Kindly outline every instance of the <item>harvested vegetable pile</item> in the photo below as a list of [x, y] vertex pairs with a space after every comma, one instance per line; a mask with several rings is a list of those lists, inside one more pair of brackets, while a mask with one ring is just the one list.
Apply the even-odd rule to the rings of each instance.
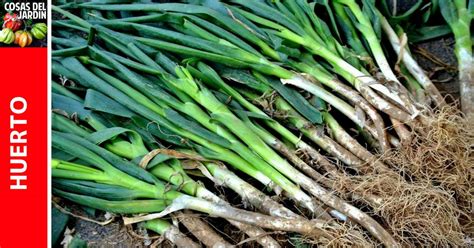
[[[157, 234], [179, 247], [230, 247], [251, 242], [266, 247], [300, 246], [307, 245], [365, 247], [383, 245], [388, 247], [451, 246], [472, 246], [473, 231], [474, 127], [472, 119], [474, 115], [474, 65], [470, 30], [474, 1], [435, 1], [420, 8], [421, 1], [403, 16], [390, 15], [387, 6], [370, 0], [296, 1], [191, 0], [174, 3], [150, 3], [105, 0], [81, 3], [64, 1], [62, 5], [54, 6], [52, 69], [53, 73], [52, 96], [53, 193], [58, 206], [74, 203], [120, 216], [127, 227], [148, 237]], [[420, 31], [419, 39], [429, 36], [426, 12], [440, 11], [447, 23], [438, 29], [453, 31], [458, 62], [462, 113], [455, 104], [448, 104], [414, 58], [404, 29]], [[423, 11], [424, 22], [417, 27], [407, 25], [407, 15]], [[244, 237], [237, 242], [226, 231], [230, 224]]]

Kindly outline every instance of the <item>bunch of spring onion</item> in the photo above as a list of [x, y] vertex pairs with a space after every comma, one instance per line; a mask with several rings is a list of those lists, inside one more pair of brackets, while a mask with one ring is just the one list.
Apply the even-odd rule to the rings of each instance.
[[[205, 159], [220, 160], [277, 192], [281, 191], [298, 205], [310, 211], [315, 219], [327, 221], [337, 226], [331, 216], [342, 221], [349, 219], [359, 224], [381, 242], [389, 246], [398, 245], [389, 233], [369, 215], [332, 193], [340, 177], [345, 174], [370, 175], [371, 171], [388, 172], [390, 168], [377, 160], [371, 151], [378, 150], [385, 151], [410, 139], [409, 128], [426, 122], [426, 118], [419, 115], [425, 101], [413, 94], [413, 89], [422, 89], [439, 107], [445, 102], [408, 52], [400, 56], [404, 66], [412, 76], [412, 80], [400, 82], [386, 59], [372, 21], [380, 19], [395, 51], [400, 48], [400, 40], [377, 10], [366, 0], [363, 11], [356, 2], [343, 0], [325, 4], [330, 25], [326, 24], [314, 10], [315, 5], [304, 1], [224, 1], [193, 1], [189, 4], [144, 4], [106, 5], [91, 3], [70, 6], [85, 10], [84, 20], [59, 8], [53, 8], [72, 20], [55, 21], [54, 25], [65, 30], [77, 30], [90, 34], [87, 41], [79, 37], [68, 40], [59, 37], [72, 37], [68, 31], [59, 32], [53, 40], [59, 50], [54, 52], [53, 72], [69, 79], [118, 103], [134, 114], [125, 116], [137, 122], [137, 115], [142, 121], [142, 135], [149, 135], [148, 123], [156, 125], [155, 136], [180, 148], [188, 154], [196, 154]], [[372, 194], [361, 195], [355, 190], [349, 194], [348, 199], [362, 199], [372, 207], [384, 205], [384, 199]], [[362, 137], [357, 140], [342, 126], [351, 121]], [[392, 122], [395, 132], [387, 131], [386, 124]], [[325, 154], [332, 156], [344, 166], [326, 158]], [[307, 91], [303, 95], [292, 87]], [[88, 108], [96, 109], [96, 104], [89, 104]], [[146, 149], [138, 149], [138, 153], [145, 153]], [[323, 155], [314, 148], [321, 148]], [[323, 134], [327, 129], [331, 136]], [[364, 144], [369, 145], [373, 150], [367, 149]], [[259, 209], [272, 215], [271, 211]], [[149, 13], [141, 13], [145, 8]]]

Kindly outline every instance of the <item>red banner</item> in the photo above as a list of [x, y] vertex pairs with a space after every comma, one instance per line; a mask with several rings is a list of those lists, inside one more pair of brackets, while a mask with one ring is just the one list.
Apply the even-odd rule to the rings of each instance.
[[1, 199], [0, 212], [3, 216], [0, 228], [0, 248], [21, 247], [47, 247], [47, 215], [48, 209], [47, 200], [48, 144], [47, 127], [48, 109], [47, 98], [48, 94], [47, 81], [47, 48], [0, 48], [0, 72], [1, 76], [0, 105], [0, 192]]

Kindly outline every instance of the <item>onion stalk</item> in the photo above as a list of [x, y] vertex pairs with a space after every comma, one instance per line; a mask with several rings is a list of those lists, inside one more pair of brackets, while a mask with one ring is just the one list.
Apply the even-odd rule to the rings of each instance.
[[454, 0], [452, 1], [440, 1], [440, 7], [441, 13], [451, 29], [454, 35], [455, 41], [455, 53], [457, 58], [459, 75], [461, 107], [467, 118], [472, 118], [474, 115], [474, 60], [472, 50], [473, 43], [471, 37], [471, 22], [474, 15], [474, 5], [473, 1], [469, 1], [469, 5], [467, 0]]

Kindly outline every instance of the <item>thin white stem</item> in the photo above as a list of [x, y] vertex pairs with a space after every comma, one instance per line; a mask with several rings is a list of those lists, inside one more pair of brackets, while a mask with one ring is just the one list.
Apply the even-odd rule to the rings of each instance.
[[382, 27], [390, 42], [395, 52], [396, 53], [402, 56], [402, 60], [405, 65], [410, 73], [418, 82], [429, 94], [430, 96], [435, 102], [439, 107], [445, 106], [446, 102], [435, 86], [416, 61], [408, 50], [402, 51], [403, 47], [401, 46], [401, 42], [399, 38], [391, 26], [388, 22], [386, 18], [381, 15], [379, 15]]

